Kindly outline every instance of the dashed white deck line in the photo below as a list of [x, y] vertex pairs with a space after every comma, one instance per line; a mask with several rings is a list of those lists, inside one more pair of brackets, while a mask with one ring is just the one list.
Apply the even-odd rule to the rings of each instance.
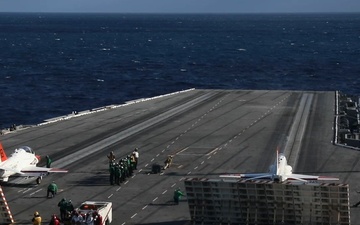
[[197, 166], [193, 168], [195, 169], [193, 170], [195, 170], [199, 167]]
[[156, 157], [157, 157], [161, 154], [157, 154]]
[[152, 202], [156, 201], [158, 198], [159, 197], [157, 197], [153, 199]]
[[132, 215], [131, 218], [132, 219], [138, 214], [136, 213]]
[[113, 195], [114, 194], [110, 194], [108, 197], [108, 199], [112, 197]]
[[177, 184], [175, 182], [173, 185], [170, 186], [173, 187]]
[[118, 191], [122, 188], [120, 187], [115, 190]]
[[206, 156], [213, 154], [213, 152], [214, 152], [219, 148], [215, 148], [215, 149], [206, 154]]
[[161, 193], [164, 194], [168, 191], [166, 189], [164, 192]]
[[151, 161], [152, 162], [156, 159], [152, 158]]
[[205, 162], [206, 161], [202, 161], [201, 164], [204, 164]]
[[145, 205], [142, 209], [143, 210], [147, 208], [148, 206], [149, 205]]
[[190, 171], [186, 174], [189, 175], [191, 174], [191, 171]]
[[144, 166], [147, 167], [149, 165], [147, 164]]

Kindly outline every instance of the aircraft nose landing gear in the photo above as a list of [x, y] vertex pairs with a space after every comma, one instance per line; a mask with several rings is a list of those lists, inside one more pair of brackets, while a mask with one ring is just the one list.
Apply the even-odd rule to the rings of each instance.
[[42, 176], [40, 176], [36, 179], [36, 183], [39, 184], [40, 184], [42, 180]]

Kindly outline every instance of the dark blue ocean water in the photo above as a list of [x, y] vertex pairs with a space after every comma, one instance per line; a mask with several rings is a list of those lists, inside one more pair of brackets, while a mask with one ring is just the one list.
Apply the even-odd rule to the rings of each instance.
[[360, 14], [233, 14], [227, 15], [157, 14], [25, 14], [3, 13], [0, 16], [0, 84], [1, 94], [0, 127], [6, 127], [11, 124], [36, 124], [46, 119], [84, 110], [146, 97], [150, 97], [190, 88], [245, 89], [322, 90], [330, 91], [339, 90], [350, 95], [360, 95]]

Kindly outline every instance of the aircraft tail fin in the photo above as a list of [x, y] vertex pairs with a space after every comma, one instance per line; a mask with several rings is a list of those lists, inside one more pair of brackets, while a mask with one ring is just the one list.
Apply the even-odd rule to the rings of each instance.
[[276, 157], [274, 165], [275, 167], [275, 171], [276, 175], [279, 175], [279, 169], [278, 171], [279, 167], [279, 147], [277, 147], [276, 153]]
[[0, 161], [3, 162], [7, 160], [7, 157], [2, 145], [2, 143], [0, 143], [0, 154], [1, 160]]

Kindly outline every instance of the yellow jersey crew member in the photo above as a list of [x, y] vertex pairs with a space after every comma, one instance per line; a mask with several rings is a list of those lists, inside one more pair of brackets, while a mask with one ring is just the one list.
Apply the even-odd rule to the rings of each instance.
[[36, 212], [35, 211], [34, 216], [32, 219], [33, 225], [41, 225], [42, 219], [39, 213], [40, 212]]
[[172, 165], [173, 156], [172, 155], [168, 156], [168, 157], [165, 161], [165, 163], [164, 161], [165, 165], [163, 169], [165, 170], [170, 167], [171, 163]]

